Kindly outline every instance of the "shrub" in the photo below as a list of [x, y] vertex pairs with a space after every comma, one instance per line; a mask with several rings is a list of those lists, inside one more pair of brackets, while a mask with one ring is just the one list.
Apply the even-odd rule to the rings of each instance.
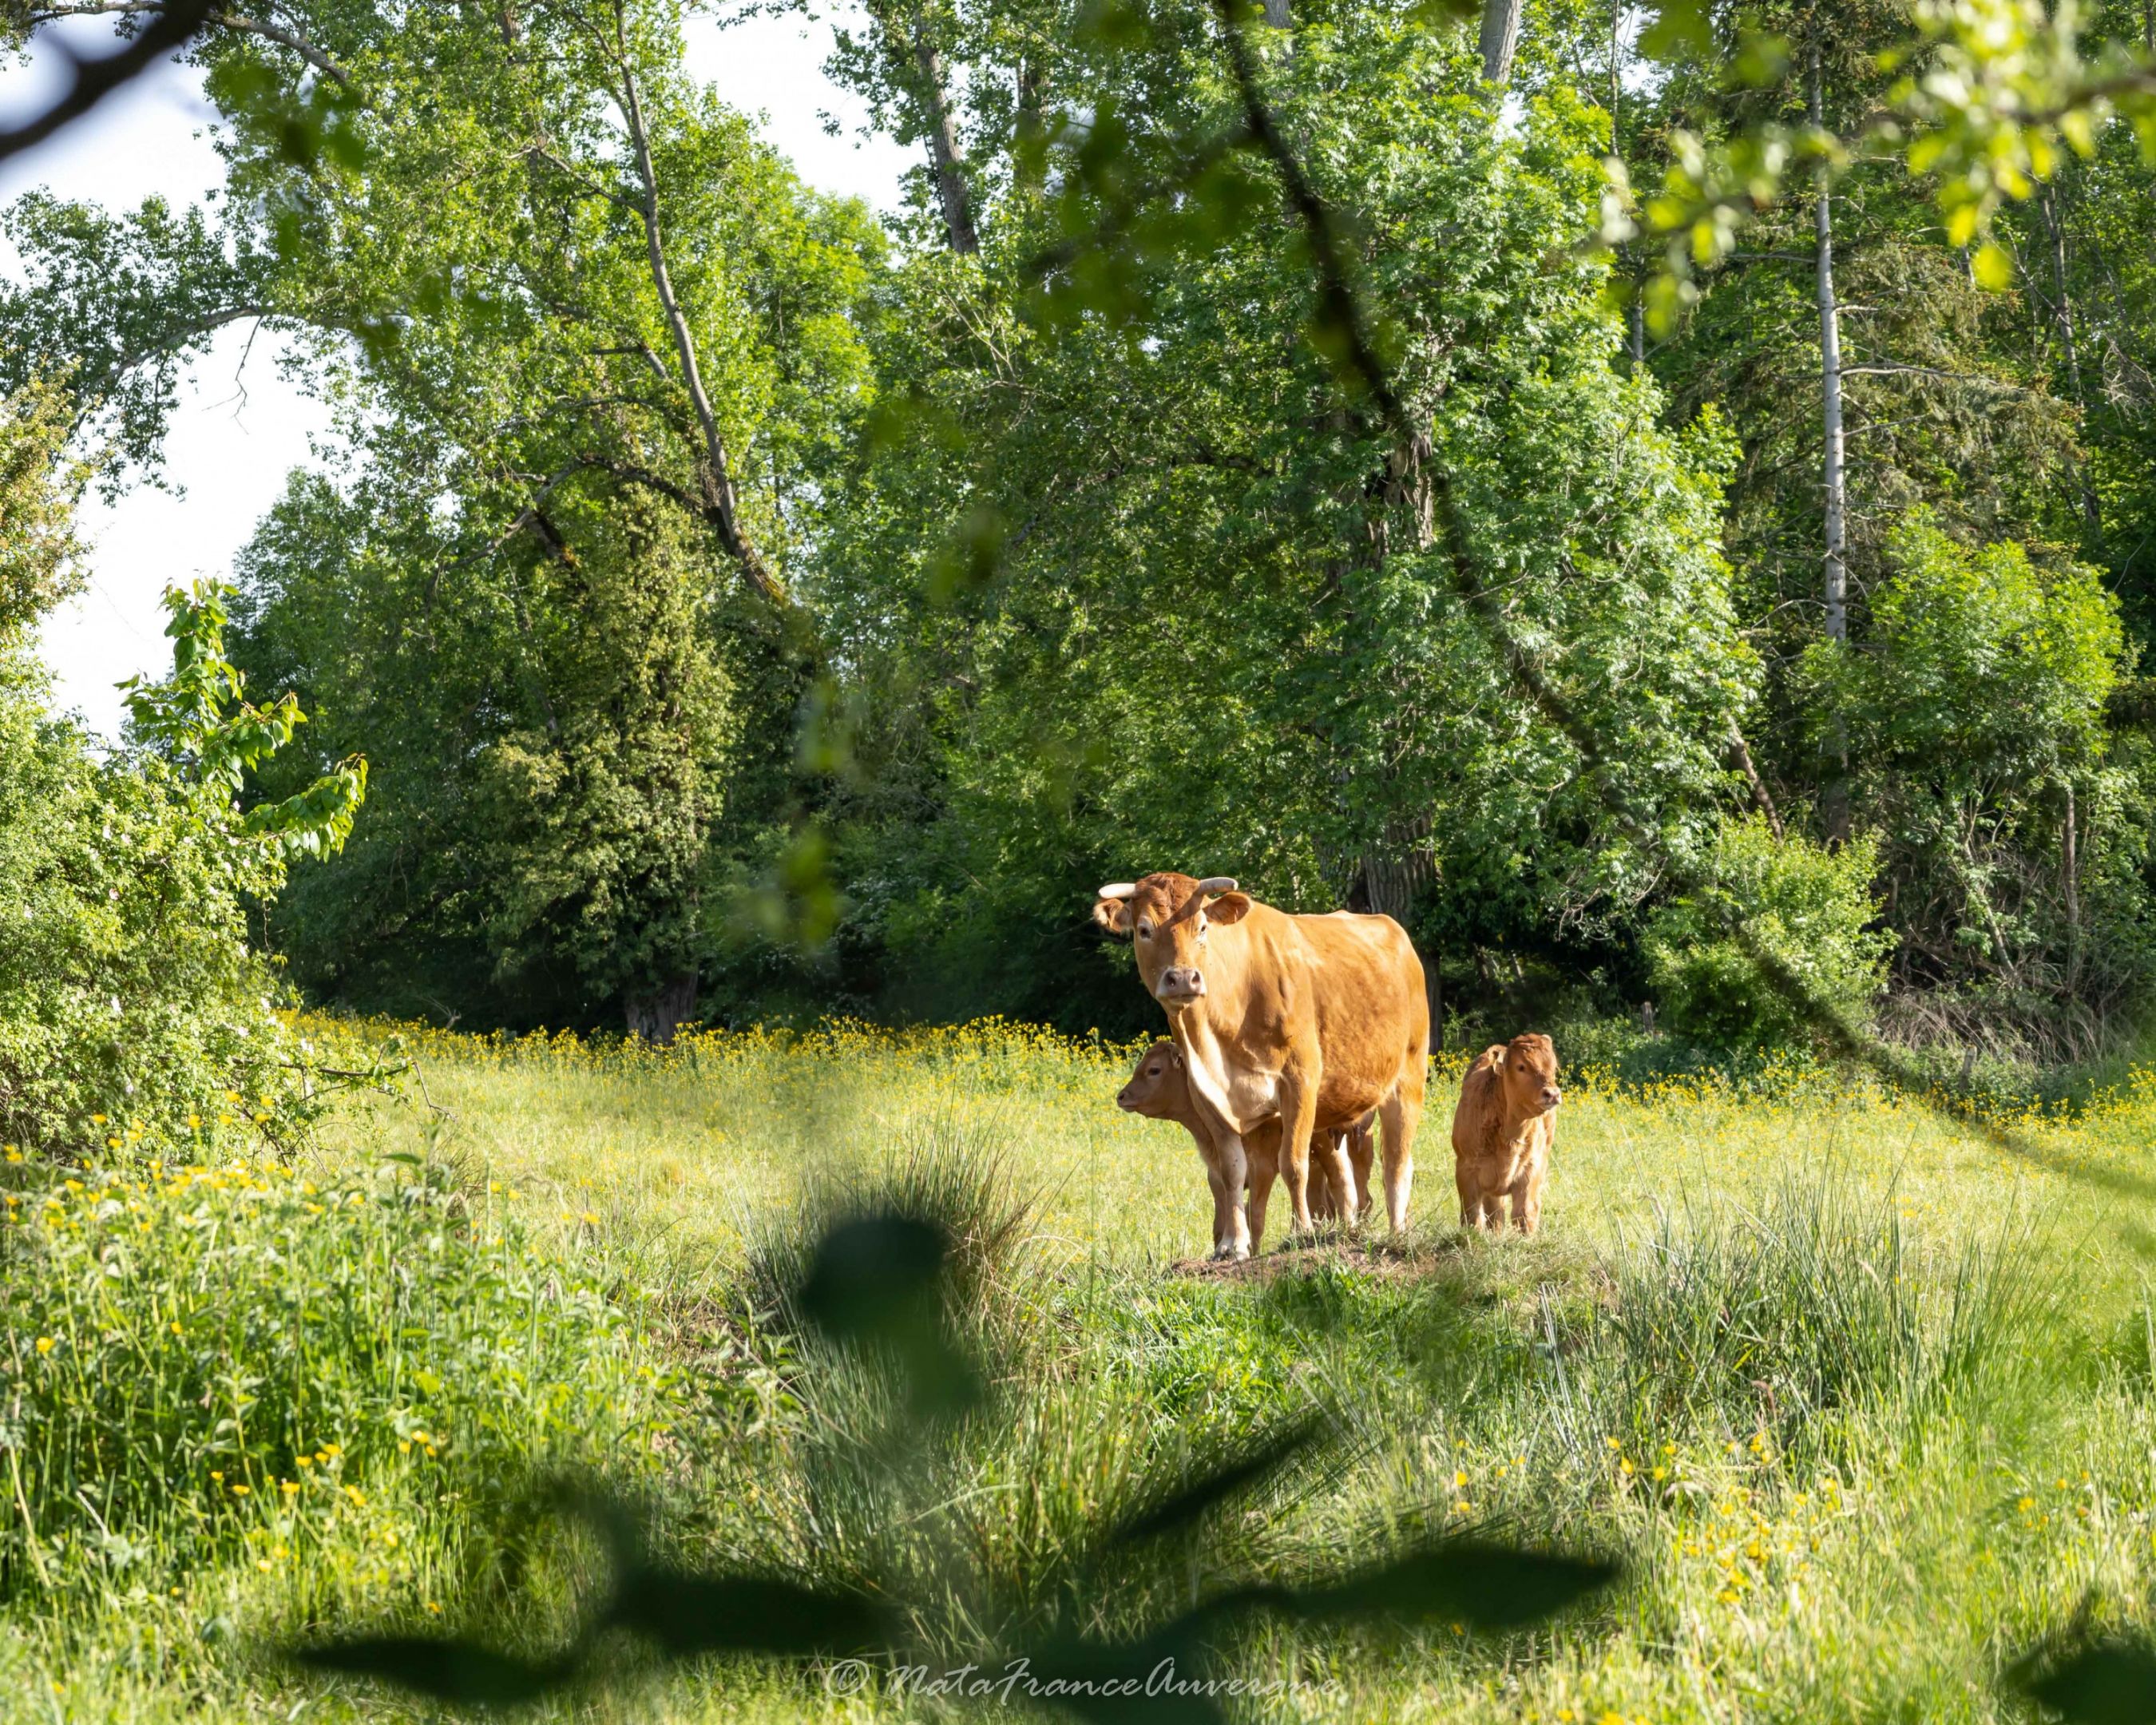
[[1855, 1020], [1866, 1019], [1881, 988], [1895, 937], [1869, 927], [1878, 913], [1869, 891], [1879, 860], [1876, 840], [1861, 837], [1831, 854], [1797, 835], [1778, 840], [1761, 817], [1725, 823], [1716, 837], [1704, 897], [1678, 897], [1651, 917], [1644, 942], [1650, 973], [1671, 1029], [1718, 1045], [1741, 1049], [1810, 1039], [1813, 1029], [1799, 1009], [1764, 977], [1745, 950], [1725, 930], [1729, 916], [1744, 918], [1753, 937], [1805, 982], [1815, 997]]
[[2145, 878], [2153, 782], [2144, 745], [2120, 746], [2106, 725], [2106, 706], [2134, 656], [2102, 573], [2041, 545], [1962, 545], [1920, 509], [1898, 526], [1886, 546], [1892, 575], [1873, 588], [1865, 640], [1815, 643], [1797, 667], [1793, 691], [1817, 727], [1820, 746], [1846, 749], [1851, 800], [1881, 839], [1876, 883], [1891, 902], [1898, 933], [1895, 1034], [2037, 1060], [2086, 1060], [2102, 1052], [2146, 1004], [2156, 980], [2156, 944]]
[[[29, 609], [0, 607], [0, 1142], [54, 1156], [98, 1158], [124, 1148], [206, 1142], [260, 1131], [283, 1140], [312, 1111], [307, 1049], [280, 1016], [280, 975], [249, 941], [245, 907], [275, 897], [292, 859], [341, 846], [365, 788], [365, 762], [345, 762], [290, 798], [242, 813], [235, 801], [244, 774], [288, 742], [304, 716], [290, 695], [262, 707], [249, 703], [223, 652], [223, 590], [206, 586], [167, 597], [177, 665], [170, 680], [135, 688], [133, 746], [101, 755], [75, 726], [49, 717], [23, 641]], [[14, 580], [18, 518], [0, 519], [0, 574], [44, 597], [59, 589], [52, 578]], [[8, 454], [6, 413], [0, 411], [0, 459]]]

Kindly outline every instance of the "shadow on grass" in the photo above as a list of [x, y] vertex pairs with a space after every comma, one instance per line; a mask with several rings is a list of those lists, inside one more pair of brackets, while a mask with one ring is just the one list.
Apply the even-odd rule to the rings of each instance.
[[[557, 1515], [588, 1530], [603, 1550], [606, 1580], [560, 1645], [541, 1655], [509, 1653], [468, 1636], [336, 1635], [290, 1651], [315, 1671], [373, 1680], [451, 1707], [511, 1706], [617, 1686], [632, 1676], [624, 1645], [660, 1664], [715, 1656], [789, 1661], [806, 1670], [856, 1660], [890, 1681], [912, 1668], [964, 1662], [1023, 1675], [1022, 1693], [1084, 1718], [1217, 1721], [1235, 1683], [1217, 1674], [1254, 1630], [1267, 1621], [1414, 1632], [1464, 1625], [1503, 1635], [1542, 1621], [1614, 1581], [1619, 1567], [1605, 1558], [1421, 1529], [1372, 1535], [1284, 1566], [1224, 1534], [1271, 1497], [1339, 1463], [1340, 1422], [1317, 1409], [1163, 1458], [1091, 1504], [1065, 1507], [1069, 1528], [996, 1582], [1005, 1599], [963, 1599], [957, 1584], [932, 1635], [921, 1628], [938, 1572], [956, 1573], [964, 1554], [934, 1547], [935, 1512], [947, 1504], [939, 1461], [953, 1444], [1006, 1448], [1028, 1441], [996, 1389], [1009, 1366], [983, 1352], [993, 1331], [965, 1302], [993, 1310], [1008, 1291], [1007, 1259], [1019, 1221], [993, 1168], [971, 1166], [900, 1178], [896, 1200], [866, 1204], [858, 1192], [834, 1192], [760, 1250], [754, 1276], [809, 1363], [843, 1373], [875, 1411], [827, 1437], [820, 1461], [828, 1507], [883, 1531], [927, 1527], [927, 1548], [913, 1584], [896, 1589], [869, 1562], [830, 1561], [818, 1573], [774, 1564], [693, 1568], [653, 1556], [644, 1518], [600, 1492], [563, 1493]], [[1281, 1321], [1320, 1327], [1353, 1322], [1355, 1295], [1337, 1268], [1266, 1296], [1285, 1302]]]

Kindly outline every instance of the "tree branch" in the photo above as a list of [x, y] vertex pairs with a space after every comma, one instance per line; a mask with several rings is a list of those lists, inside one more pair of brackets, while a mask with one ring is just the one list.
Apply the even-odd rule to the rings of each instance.
[[0, 161], [33, 147], [90, 111], [111, 93], [146, 69], [162, 56], [182, 48], [203, 28], [210, 15], [209, 0], [173, 0], [159, 8], [153, 21], [121, 50], [94, 60], [83, 61], [62, 44], [54, 43], [54, 50], [70, 63], [73, 74], [69, 89], [45, 110], [22, 126], [0, 131]]
[[[206, 4], [197, 8], [203, 23], [260, 38], [286, 48], [348, 90], [353, 86], [348, 74], [305, 36], [286, 26], [239, 14]], [[166, 16], [174, 10], [174, 0], [85, 0], [85, 3], [44, 5], [33, 8], [29, 21], [33, 27], [73, 17], [107, 16]]]
[[726, 451], [711, 401], [701, 380], [693, 336], [674, 290], [665, 255], [659, 213], [658, 185], [635, 76], [625, 45], [617, 37], [617, 62], [622, 76], [621, 103], [644, 194], [640, 214], [645, 234], [650, 275], [676, 351], [682, 381], [687, 390], [702, 437], [706, 501], [698, 512], [709, 521], [752, 587], [774, 604], [789, 607], [790, 598], [741, 524], [736, 490]]
[[1892, 362], [1878, 362], [1844, 366], [1840, 369], [1841, 377], [1909, 375], [1968, 386], [1992, 392], [2035, 395], [2043, 393], [2024, 386], [1977, 375], [1956, 373], [1934, 367]]
[[1755, 803], [1767, 820], [1776, 842], [1784, 841], [1785, 835], [1782, 822], [1768, 788], [1757, 769], [1744, 736], [1733, 717], [1730, 721], [1728, 738], [1732, 757], [1747, 781]]
[[178, 352], [193, 338], [249, 318], [264, 319], [277, 315], [274, 307], [252, 302], [215, 311], [171, 325], [155, 342], [126, 351], [96, 385], [99, 389], [107, 388], [130, 372], [152, 359]]
[[569, 163], [542, 144], [526, 145], [523, 154], [528, 158], [538, 161], [551, 167], [575, 185], [588, 196], [611, 202], [620, 207], [641, 215], [643, 208], [637, 199], [600, 185], [588, 179]]

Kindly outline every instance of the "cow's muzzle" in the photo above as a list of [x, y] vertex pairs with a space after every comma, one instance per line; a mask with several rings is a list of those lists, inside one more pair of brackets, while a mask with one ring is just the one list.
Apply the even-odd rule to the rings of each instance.
[[1132, 1095], [1129, 1087], [1118, 1091], [1116, 1103], [1119, 1108], [1126, 1111], [1136, 1111], [1137, 1105]]
[[1204, 997], [1206, 992], [1203, 973], [1197, 967], [1171, 967], [1163, 972], [1155, 991], [1158, 999], [1166, 1005], [1188, 1002]]
[[1553, 1110], [1559, 1106], [1562, 1097], [1560, 1091], [1553, 1086], [1544, 1088], [1541, 1094], [1541, 1106], [1544, 1111]]

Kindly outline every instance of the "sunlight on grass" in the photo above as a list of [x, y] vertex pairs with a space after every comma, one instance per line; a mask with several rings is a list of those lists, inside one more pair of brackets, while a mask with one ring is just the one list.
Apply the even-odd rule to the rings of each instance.
[[[362, 1688], [321, 1687], [264, 1654], [264, 1643], [329, 1623], [409, 1631], [462, 1625], [506, 1647], [553, 1646], [595, 1582], [593, 1553], [545, 1507], [545, 1480], [595, 1472], [650, 1504], [680, 1559], [762, 1567], [883, 1599], [939, 1657], [1033, 1632], [1141, 1481], [1305, 1412], [1321, 1416], [1341, 1461], [1289, 1476], [1208, 1531], [1207, 1576], [1293, 1575], [1436, 1527], [1620, 1555], [1630, 1579], [1582, 1618], [1525, 1635], [1339, 1633], [1278, 1621], [1238, 1635], [1220, 1657], [1285, 1686], [1242, 1717], [1661, 1721], [1846, 1717], [2000, 1719], [1999, 1664], [2083, 1607], [2097, 1627], [2142, 1625], [2156, 1575], [2151, 1313], [2132, 1200], [2099, 1194], [2076, 1170], [2141, 1171], [2156, 1095], [2143, 1075], [2074, 1112], [2026, 1109], [2011, 1121], [2025, 1154], [1920, 1106], [1800, 1070], [1635, 1084], [1570, 1074], [1543, 1235], [1463, 1241], [1453, 1226], [1448, 1127], [1457, 1061], [1433, 1083], [1409, 1241], [1327, 1240], [1228, 1274], [1203, 1266], [1210, 1204], [1185, 1135], [1112, 1105], [1137, 1051], [1015, 1025], [688, 1035], [673, 1049], [311, 1019], [307, 1032], [355, 1052], [394, 1040], [416, 1065], [397, 1093], [346, 1100], [300, 1163], [8, 1170], [10, 1332], [0, 1697], [14, 1716], [83, 1718], [423, 1716]], [[903, 1516], [855, 1450], [890, 1404], [794, 1329], [783, 1287], [825, 1216], [896, 1188], [972, 1242], [959, 1323], [992, 1364], [989, 1404], [918, 1464]], [[752, 1666], [641, 1679], [624, 1717], [943, 1717], [885, 1676], [850, 1698], [806, 1676]], [[1099, 1604], [1106, 1630], [1156, 1621], [1207, 1579], [1167, 1558], [1132, 1562]]]

